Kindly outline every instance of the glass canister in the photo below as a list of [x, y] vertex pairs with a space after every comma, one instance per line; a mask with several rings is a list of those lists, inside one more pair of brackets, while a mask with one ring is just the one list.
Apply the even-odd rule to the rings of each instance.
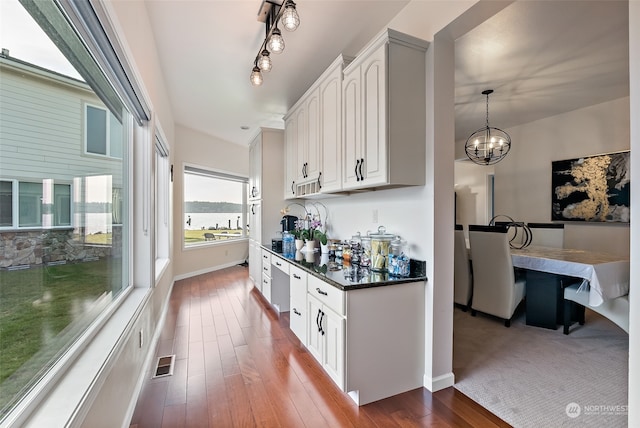
[[351, 251], [351, 263], [359, 266], [361, 259], [362, 252], [361, 235], [359, 231], [354, 235], [353, 235], [349, 242], [349, 246]]
[[381, 272], [387, 272], [387, 260], [389, 252], [391, 240], [394, 238], [394, 235], [386, 233], [386, 229], [383, 225], [378, 228], [378, 233], [371, 234], [371, 270]]
[[361, 267], [367, 267], [371, 266], [371, 241], [370, 232], [368, 232], [367, 235], [361, 238], [362, 246], [362, 252], [360, 262]]
[[404, 277], [408, 277], [410, 274], [410, 266], [409, 249], [406, 240], [402, 240], [400, 236], [396, 236], [390, 243], [390, 251], [388, 257], [388, 271], [390, 275]]

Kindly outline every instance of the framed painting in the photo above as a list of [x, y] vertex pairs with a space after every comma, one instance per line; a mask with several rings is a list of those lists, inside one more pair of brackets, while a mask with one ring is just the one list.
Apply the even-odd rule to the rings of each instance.
[[619, 152], [552, 162], [552, 221], [609, 222], [630, 223], [630, 151]]

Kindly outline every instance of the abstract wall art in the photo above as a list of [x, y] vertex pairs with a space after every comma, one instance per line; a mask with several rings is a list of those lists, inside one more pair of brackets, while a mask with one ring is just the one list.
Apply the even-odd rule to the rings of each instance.
[[552, 221], [611, 222], [630, 223], [630, 151], [619, 152], [552, 162]]

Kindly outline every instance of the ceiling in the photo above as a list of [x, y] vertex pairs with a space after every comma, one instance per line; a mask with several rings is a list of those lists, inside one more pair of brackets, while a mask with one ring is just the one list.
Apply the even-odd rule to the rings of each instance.
[[[265, 36], [265, 25], [257, 20], [261, 0], [180, 0], [148, 0], [146, 3], [175, 120], [183, 126], [238, 144], [247, 144], [261, 126], [283, 128], [282, 116], [339, 54], [354, 55], [410, 2], [401, 0], [379, 1], [331, 1], [301, 0], [297, 2], [301, 23], [294, 33], [283, 31], [286, 47], [282, 54], [272, 55], [273, 69], [264, 75], [264, 84], [259, 87], [250, 86], [249, 79], [254, 59]], [[465, 139], [475, 130], [484, 125], [486, 101], [481, 91], [488, 88], [496, 90], [490, 97], [490, 121], [492, 126], [506, 128], [628, 95], [628, 2], [621, 1], [519, 1], [509, 6], [456, 41], [456, 140]]]

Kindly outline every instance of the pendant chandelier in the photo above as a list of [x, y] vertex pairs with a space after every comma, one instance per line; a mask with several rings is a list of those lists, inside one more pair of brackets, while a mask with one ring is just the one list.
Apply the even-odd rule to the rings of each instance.
[[491, 165], [500, 161], [506, 156], [510, 149], [511, 145], [511, 138], [506, 132], [498, 128], [490, 127], [489, 122], [489, 95], [495, 91], [488, 89], [481, 93], [486, 96], [486, 122], [485, 127], [476, 130], [467, 140], [465, 144], [465, 152], [469, 159], [475, 163], [481, 165]]
[[250, 78], [252, 85], [259, 86], [263, 83], [263, 72], [269, 72], [272, 68], [272, 62], [270, 54], [279, 54], [284, 50], [285, 46], [284, 39], [278, 25], [278, 20], [286, 31], [294, 31], [298, 28], [300, 21], [296, 8], [296, 5], [293, 0], [277, 1], [263, 0], [258, 16], [258, 20], [265, 23], [266, 29], [266, 35], [256, 56]]

